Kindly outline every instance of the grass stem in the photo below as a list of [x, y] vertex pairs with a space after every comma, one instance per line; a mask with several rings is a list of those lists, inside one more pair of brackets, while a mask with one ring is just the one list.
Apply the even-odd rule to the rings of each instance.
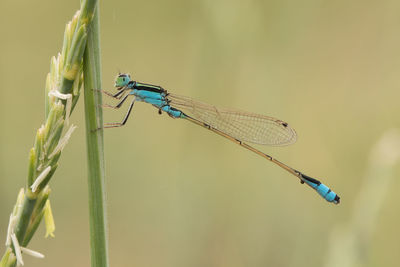
[[84, 73], [84, 94], [85, 110], [86, 130], [87, 148], [88, 170], [89, 209], [90, 236], [91, 254], [91, 266], [96, 267], [108, 267], [108, 262], [107, 224], [106, 215], [106, 205], [105, 182], [103, 138], [102, 122], [102, 113], [101, 106], [102, 102], [101, 95], [92, 89], [101, 89], [101, 75], [99, 25], [99, 6], [97, 5], [92, 23], [88, 35], [84, 57], [83, 71]]

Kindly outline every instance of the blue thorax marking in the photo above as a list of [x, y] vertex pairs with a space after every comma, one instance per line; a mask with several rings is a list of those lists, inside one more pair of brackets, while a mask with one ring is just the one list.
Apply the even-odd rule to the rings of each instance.
[[150, 91], [146, 89], [133, 89], [130, 93], [130, 94], [135, 96], [137, 101], [140, 101], [148, 103], [166, 112], [172, 117], [176, 118], [180, 118], [182, 116], [182, 112], [176, 109], [171, 107], [168, 103], [166, 96], [166, 91], [154, 92], [156, 91]]
[[139, 99], [148, 99], [161, 100], [165, 100], [165, 93], [160, 93], [144, 90], [133, 89], [130, 93], [130, 94], [135, 95], [138, 99], [140, 101]]

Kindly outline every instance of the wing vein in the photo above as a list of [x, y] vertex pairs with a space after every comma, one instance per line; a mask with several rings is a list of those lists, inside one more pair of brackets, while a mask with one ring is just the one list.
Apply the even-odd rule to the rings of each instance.
[[221, 108], [198, 101], [188, 97], [173, 94], [169, 94], [167, 98], [170, 102], [171, 106], [180, 110], [186, 114], [211, 126], [239, 140], [264, 145], [279, 146], [288, 145], [293, 143], [297, 140], [297, 135], [294, 129], [292, 128], [285, 122], [275, 118], [258, 114], [242, 111], [235, 109]]

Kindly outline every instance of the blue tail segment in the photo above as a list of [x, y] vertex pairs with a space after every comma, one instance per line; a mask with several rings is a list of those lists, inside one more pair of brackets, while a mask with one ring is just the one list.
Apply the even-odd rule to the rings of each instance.
[[340, 202], [340, 197], [328, 187], [317, 180], [306, 175], [301, 173], [302, 179], [303, 177], [302, 182], [304, 182], [317, 191], [319, 195], [320, 195], [326, 200], [335, 204], [339, 204]]

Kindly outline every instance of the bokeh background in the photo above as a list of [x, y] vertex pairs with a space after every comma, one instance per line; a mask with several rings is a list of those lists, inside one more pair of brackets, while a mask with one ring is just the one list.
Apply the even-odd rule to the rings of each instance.
[[[112, 266], [182, 267], [187, 266], [397, 266], [400, 259], [399, 223], [399, 158], [400, 90], [399, 74], [400, 66], [400, 3], [394, 0], [374, 1], [331, 1], [319, 0], [293, 1], [240, 1], [214, 0], [126, 1], [101, 1], [101, 30], [103, 89], [112, 90], [114, 78], [118, 71], [129, 72], [139, 81], [158, 84], [171, 91], [217, 105], [238, 108], [277, 117], [290, 123], [299, 135], [297, 143], [289, 147], [257, 147], [288, 164], [330, 185], [343, 198], [339, 206], [325, 202], [318, 195], [282, 169], [216, 135], [183, 121], [173, 120], [166, 115], [159, 116], [153, 107], [138, 103], [126, 127], [107, 130], [105, 134], [110, 260]], [[21, 1], [1, 0], [0, 5], [1, 56], [0, 71], [0, 240], [5, 240], [8, 219], [19, 189], [25, 185], [28, 153], [36, 131], [44, 118], [44, 85], [51, 57], [60, 51], [65, 25], [79, 7], [79, 1]], [[51, 182], [51, 200], [56, 223], [56, 239], [44, 239], [44, 228], [40, 227], [30, 246], [46, 255], [44, 261], [25, 256], [26, 266], [90, 266], [89, 247], [85, 141], [82, 99], [70, 120], [78, 126], [62, 156], [61, 164]], [[105, 121], [120, 121], [125, 111], [106, 110]]]

